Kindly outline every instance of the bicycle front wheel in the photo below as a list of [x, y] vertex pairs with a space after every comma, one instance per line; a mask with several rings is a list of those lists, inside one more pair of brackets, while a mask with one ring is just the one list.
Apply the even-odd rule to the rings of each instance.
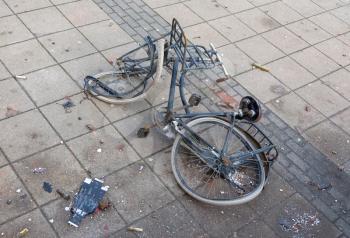
[[227, 139], [227, 149], [225, 154], [229, 156], [239, 152], [253, 151], [258, 148], [250, 142], [249, 135], [244, 133], [236, 127], [232, 128], [230, 123], [221, 119], [209, 117], [205, 117], [192, 120], [187, 125], [191, 131], [186, 131], [184, 135], [177, 135], [173, 144], [171, 158], [172, 169], [177, 182], [185, 192], [197, 200], [213, 205], [236, 205], [248, 202], [258, 196], [261, 192], [265, 183], [265, 173], [262, 159], [259, 154], [254, 155], [248, 158], [240, 159], [234, 159], [228, 163], [214, 155], [209, 156], [214, 149], [216, 154], [220, 154]]

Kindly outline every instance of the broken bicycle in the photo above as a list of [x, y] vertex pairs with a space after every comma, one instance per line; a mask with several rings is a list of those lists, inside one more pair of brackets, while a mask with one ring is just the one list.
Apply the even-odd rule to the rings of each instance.
[[[187, 101], [184, 90], [186, 74], [191, 71], [204, 70], [220, 66], [225, 75], [228, 75], [219, 55], [212, 44], [209, 49], [189, 42], [183, 30], [177, 21], [173, 19], [171, 32], [160, 38], [153, 40], [149, 37], [146, 38], [146, 43], [118, 58], [115, 62], [115, 71], [105, 72], [85, 78], [85, 90], [97, 98], [106, 102], [119, 104], [130, 103], [145, 98], [149, 95], [159, 92], [160, 78], [163, 66], [171, 67], [172, 72], [167, 106], [154, 111], [153, 116], [154, 124], [167, 136], [174, 139], [171, 154], [171, 162], [172, 170], [177, 182], [184, 191], [196, 199], [212, 205], [236, 205], [250, 201], [260, 194], [266, 182], [270, 167], [278, 155], [275, 146], [254, 123], [261, 118], [261, 110], [259, 104], [253, 97], [248, 96], [242, 98], [237, 111], [220, 112], [191, 112], [192, 108], [200, 104], [201, 98], [198, 94], [192, 94]], [[176, 87], [178, 87], [182, 106], [175, 108], [174, 106]]]

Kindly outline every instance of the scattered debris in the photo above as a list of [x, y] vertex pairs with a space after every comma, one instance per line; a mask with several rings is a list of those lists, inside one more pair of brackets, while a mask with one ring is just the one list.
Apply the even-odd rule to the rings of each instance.
[[9, 198], [6, 202], [7, 205], [11, 205], [12, 204], [12, 200], [10, 199]]
[[102, 151], [101, 147], [100, 149], [99, 147], [96, 151], [99, 153], [103, 152]]
[[20, 188], [16, 190], [16, 193], [21, 193], [22, 190]]
[[150, 131], [150, 128], [148, 127], [142, 127], [144, 128], [140, 128], [137, 132], [138, 139], [139, 138], [143, 138], [147, 137]]
[[103, 181], [96, 178], [93, 180], [87, 177], [82, 184], [78, 193], [74, 198], [73, 205], [71, 209], [71, 215], [68, 223], [74, 227], [78, 227], [80, 223], [85, 216], [94, 212], [98, 206], [103, 197], [110, 187], [106, 186], [103, 186]]
[[70, 211], [70, 207], [65, 207], [65, 211]]
[[142, 164], [139, 168], [139, 173], [141, 173], [144, 168], [144, 166]]
[[220, 78], [215, 81], [218, 83], [220, 83], [225, 81], [228, 80], [228, 77], [222, 77], [224, 78]]
[[28, 228], [26, 228], [22, 229], [19, 233], [19, 236], [22, 237], [23, 237], [28, 234], [29, 230]]
[[311, 111], [311, 107], [308, 105], [306, 105], [304, 109], [306, 112], [310, 112]]
[[232, 96], [228, 94], [224, 91], [220, 91], [216, 93], [216, 97], [217, 96], [221, 99], [223, 103], [232, 108], [235, 108], [238, 104], [237, 100]]
[[64, 199], [68, 201], [69, 199], [70, 201], [70, 195], [67, 193], [59, 189], [56, 189], [57, 194], [58, 194]]
[[54, 222], [54, 219], [50, 219], [49, 222], [52, 223]]
[[48, 182], [43, 182], [43, 186], [42, 187], [44, 190], [45, 191], [49, 193], [53, 192], [52, 191], [52, 185]]
[[82, 118], [80, 117], [76, 118], [79, 120], [82, 120]]
[[20, 199], [25, 199], [27, 196], [27, 194], [22, 194], [21, 196], [20, 194]]
[[121, 143], [116, 146], [116, 147], [119, 152], [120, 152], [124, 151], [125, 147], [125, 145]]
[[153, 160], [153, 158], [148, 158], [148, 161], [152, 162]]
[[319, 225], [320, 221], [319, 218], [317, 218], [316, 214], [312, 215], [308, 213], [303, 213], [302, 215], [298, 214], [293, 218], [280, 218], [278, 222], [281, 227], [283, 231], [289, 231], [294, 233], [298, 233], [302, 231], [306, 231], [309, 227], [313, 227]]
[[65, 97], [65, 101], [62, 105], [66, 112], [66, 113], [70, 113], [71, 112], [71, 108], [75, 106], [75, 105], [72, 100], [68, 97]]
[[36, 168], [35, 168], [31, 171], [35, 174], [42, 174], [46, 173], [47, 169], [46, 168], [38, 167]]
[[143, 232], [143, 228], [133, 227], [128, 227], [127, 229], [128, 231], [139, 232]]
[[283, 189], [279, 189], [280, 193], [281, 192], [285, 191]]
[[104, 197], [99, 203], [98, 208], [103, 211], [107, 209], [111, 206], [111, 203], [108, 197]]
[[252, 65], [253, 67], [265, 72], [269, 72], [270, 70], [262, 66], [255, 63], [252, 63]]
[[15, 78], [18, 79], [23, 79], [23, 80], [27, 79], [27, 77], [22, 75], [16, 75]]
[[335, 155], [338, 153], [335, 151], [331, 151], [332, 154]]
[[14, 107], [8, 106], [7, 109], [5, 116], [8, 117], [10, 117], [14, 116], [18, 114], [18, 111], [13, 108]]
[[91, 124], [87, 124], [86, 127], [88, 129], [91, 131], [95, 131], [96, 129], [96, 127]]
[[312, 186], [314, 186], [318, 188], [318, 190], [324, 190], [328, 189], [332, 187], [331, 183], [330, 183], [326, 181], [321, 181], [318, 183], [311, 181], [309, 181], [308, 184]]
[[100, 139], [99, 142], [101, 145], [104, 144], [104, 140]]

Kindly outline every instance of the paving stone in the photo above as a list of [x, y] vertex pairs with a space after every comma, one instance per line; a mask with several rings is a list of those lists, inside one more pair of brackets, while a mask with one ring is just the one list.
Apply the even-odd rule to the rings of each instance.
[[12, 115], [7, 115], [8, 109], [16, 110], [17, 112], [18, 113], [26, 111], [31, 109], [35, 107], [34, 106], [30, 99], [29, 99], [25, 93], [20, 87], [16, 81], [12, 78], [6, 80], [0, 81], [0, 119], [7, 118], [5, 117], [9, 117]]
[[305, 17], [309, 17], [313, 15], [315, 15], [324, 11], [323, 9], [314, 3], [310, 0], [301, 0], [297, 2], [292, 0], [283, 0], [284, 4], [285, 3]]
[[338, 8], [340, 6], [346, 5], [346, 1], [340, 0], [335, 0], [331, 1], [327, 0], [318, 0], [316, 1], [317, 5], [318, 5], [324, 9], [329, 10], [336, 8]]
[[51, 2], [55, 5], [56, 5], [67, 3], [72, 2], [75, 0], [51, 0]]
[[275, 0], [248, 0], [248, 1], [256, 6], [258, 6], [262, 5], [267, 4], [274, 1]]
[[39, 0], [35, 1], [29, 0], [4, 0], [11, 9], [16, 13], [22, 12], [29, 11], [40, 8], [47, 7], [52, 5], [49, 0]]
[[334, 91], [319, 81], [312, 83], [307, 85], [297, 90], [296, 93], [300, 95], [304, 99], [308, 102], [314, 107], [326, 116], [330, 116], [349, 106], [349, 102], [342, 97]]
[[334, 123], [345, 131], [350, 134], [350, 110], [349, 108], [345, 110], [344, 111], [337, 114], [330, 119], [334, 122]]
[[190, 10], [185, 4], [181, 3], [177, 4], [176, 4], [159, 8], [156, 9], [156, 12], [161, 16], [170, 24], [172, 23], [172, 20], [175, 16], [183, 28], [184, 27], [197, 24], [203, 22], [203, 20]]
[[349, 5], [339, 8], [336, 9], [330, 12], [333, 14], [337, 17], [341, 19], [347, 23], [350, 24], [350, 6]]
[[261, 6], [260, 9], [265, 13], [279, 22], [280, 24], [285, 25], [303, 18], [302, 16], [287, 5], [281, 1], [277, 1], [267, 5]]
[[348, 153], [350, 145], [347, 141], [350, 137], [335, 126], [330, 122], [326, 121], [306, 131], [304, 135], [312, 144], [325, 154], [328, 158], [339, 166], [345, 163], [348, 159]]
[[98, 50], [103, 50], [127, 43], [133, 41], [117, 24], [110, 20], [109, 21], [105, 21], [93, 24], [86, 26], [80, 28], [80, 30], [88, 39]]
[[341, 40], [343, 42], [349, 46], [350, 46], [350, 31], [349, 33], [343, 34], [337, 37], [337, 39]]
[[0, 17], [6, 16], [8, 15], [12, 15], [12, 12], [11, 11], [3, 1], [0, 1]]
[[39, 38], [41, 42], [57, 61], [60, 62], [66, 61], [83, 56], [96, 52], [92, 45], [87, 41], [81, 33], [75, 29], [73, 29], [66, 31], [57, 33], [49, 35]]
[[[13, 165], [15, 169], [24, 182], [36, 201], [41, 205], [61, 196], [59, 196], [55, 191], [56, 189], [60, 189], [68, 193], [72, 196], [74, 195], [73, 190], [77, 189], [80, 182], [85, 178], [86, 174], [75, 159], [68, 149], [66, 149], [62, 144], [51, 149], [34, 155], [30, 157], [15, 163]], [[53, 192], [49, 193], [44, 191], [42, 187], [44, 182], [49, 182], [54, 187]], [[37, 174], [33, 172], [34, 168], [45, 168], [45, 172], [41, 174]]]
[[334, 222], [338, 217], [338, 215], [333, 211], [332, 210], [329, 206], [320, 200], [321, 199], [316, 198], [316, 199], [312, 201], [312, 204], [326, 216], [330, 221]]
[[[268, 73], [254, 70], [240, 75], [236, 77], [237, 81], [255, 96], [264, 103], [288, 93], [289, 89], [288, 89], [276, 79]], [[259, 87], [256, 87], [257, 81], [259, 81]]]
[[337, 63], [342, 66], [346, 66], [350, 64], [350, 46], [348, 46], [339, 40], [335, 38], [334, 38], [318, 44], [315, 47], [332, 59]]
[[250, 57], [260, 64], [264, 64], [284, 56], [284, 54], [279, 50], [267, 41], [260, 36], [256, 36], [236, 43], [238, 47], [242, 50]]
[[188, 27], [185, 30], [187, 36], [191, 41], [196, 43], [197, 44], [202, 45], [208, 47], [209, 43], [210, 43], [214, 42], [216, 47], [218, 47], [226, 44], [230, 42], [215, 30], [207, 23], [203, 23]]
[[34, 34], [38, 37], [42, 35], [65, 30], [73, 27], [58, 10], [54, 7], [46, 8], [21, 14], [19, 16], [24, 23], [30, 30]]
[[19, 232], [25, 228], [27, 228], [29, 231], [25, 237], [33, 237], [31, 238], [39, 237], [43, 237], [52, 238], [56, 236], [43, 215], [41, 213], [39, 209], [35, 210], [0, 226], [0, 230], [4, 237], [20, 237]]
[[316, 78], [315, 76], [314, 76], [309, 72], [289, 57], [285, 57], [285, 58], [280, 59], [266, 65], [266, 66], [270, 71], [272, 75], [273, 75], [290, 88], [295, 89], [300, 87], [317, 79]]
[[243, 11], [254, 7], [249, 1], [245, 0], [238, 0], [234, 1], [226, 0], [218, 0], [217, 2], [226, 9], [232, 13], [235, 13]]
[[225, 17], [214, 20], [209, 22], [209, 24], [213, 27], [228, 39], [232, 42], [235, 42], [249, 37], [255, 35], [255, 32], [249, 28], [234, 16], [227, 16], [229, 17]]
[[322, 115], [315, 109], [307, 103], [297, 95], [292, 92], [274, 101], [269, 102], [267, 105], [273, 112], [284, 120], [288, 125], [292, 127], [302, 131], [316, 124], [325, 119], [326, 118]]
[[151, 128], [149, 134], [146, 138], [137, 138], [137, 131], [141, 128], [147, 126], [152, 125], [151, 116], [151, 112], [152, 111], [148, 110], [144, 112], [128, 118], [115, 123], [116, 127], [142, 157], [146, 157], [165, 148], [170, 145], [170, 141], [164, 136], [157, 131], [156, 128]]
[[288, 25], [286, 27], [297, 35], [297, 36], [301, 38], [307, 42], [312, 45], [330, 38], [332, 37], [332, 35], [323, 30], [319, 27], [310, 21], [305, 19]]
[[113, 69], [112, 65], [98, 53], [90, 55], [70, 61], [63, 63], [62, 66], [78, 84], [82, 87], [84, 86], [84, 78], [88, 75], [94, 75], [105, 71], [109, 71]]
[[[136, 153], [112, 126], [108, 126], [68, 142], [68, 145], [86, 169], [91, 172], [93, 177], [102, 177], [128, 165], [140, 159]], [[101, 152], [97, 151], [101, 148]]]
[[[331, 237], [336, 237], [340, 235], [339, 230], [332, 224], [310, 204], [303, 198], [298, 194], [296, 194], [291, 197], [282, 203], [278, 205], [263, 217], [263, 220], [272, 227], [272, 228], [279, 236], [284, 237], [290, 237], [296, 235], [306, 237], [318, 236]], [[299, 221], [301, 224], [296, 228], [292, 225]], [[284, 224], [285, 228], [282, 228]]]
[[6, 79], [7, 78], [11, 76], [10, 74], [2, 64], [0, 62], [0, 80]]
[[1, 151], [0, 152], [0, 167], [1, 167], [8, 164], [8, 163], [5, 157]]
[[280, 26], [280, 24], [272, 18], [267, 15], [257, 8], [253, 8], [255, 9], [245, 11], [237, 14], [236, 15], [240, 20], [246, 24], [251, 28], [257, 32], [260, 33], [276, 28]]
[[350, 236], [350, 225], [347, 223], [342, 219], [338, 219], [336, 222], [336, 224], [340, 230], [344, 232], [347, 236]]
[[[125, 224], [119, 215], [116, 210], [111, 207], [105, 211], [101, 211], [88, 216], [84, 219], [82, 221], [79, 228], [77, 229], [71, 226], [67, 223], [70, 215], [70, 211], [65, 211], [65, 207], [69, 207], [70, 203], [61, 199], [42, 207], [45, 214], [49, 219], [53, 219], [54, 221], [52, 225], [60, 237], [65, 237], [69, 238], [82, 237], [90, 238], [101, 237], [106, 237], [113, 233], [122, 228]], [[109, 190], [105, 196], [109, 196]], [[80, 183], [76, 185], [80, 186]]]
[[75, 27], [76, 25], [76, 27], [108, 19], [108, 17], [96, 4], [89, 0], [85, 1], [78, 1], [58, 6], [58, 7], [62, 12]]
[[[4, 167], [0, 168], [0, 175], [2, 179], [0, 183], [2, 190], [1, 194], [1, 198], [2, 202], [0, 204], [1, 213], [0, 220], [0, 224], [4, 223], [7, 219], [13, 218], [31, 210], [31, 209], [35, 208], [35, 205], [27, 191], [22, 184], [13, 171], [9, 165]], [[10, 204], [6, 204], [8, 200], [12, 200]], [[23, 195], [27, 197], [21, 198], [20, 196]], [[20, 194], [15, 191], [19, 191], [20, 188]], [[6, 231], [1, 229], [1, 233], [2, 232]]]
[[256, 217], [254, 212], [248, 205], [232, 206], [228, 206], [224, 207], [208, 205], [193, 199], [185, 194], [180, 200], [188, 211], [190, 212], [195, 219], [208, 233], [210, 237], [234, 237], [234, 233], [244, 225]]
[[[62, 105], [67, 100], [62, 100], [58, 102], [51, 104], [45, 106], [41, 108], [42, 111], [52, 124], [53, 126], [60, 134], [64, 139], [69, 139], [80, 135], [86, 133], [90, 131], [86, 125], [90, 124], [96, 128], [98, 128], [109, 123], [107, 120], [98, 110], [93, 103], [89, 100], [85, 99], [83, 94], [79, 94], [74, 96], [70, 98], [74, 105], [70, 110], [72, 112], [66, 112]], [[81, 120], [77, 119], [81, 117]]]
[[145, 163], [139, 162], [128, 167], [112, 175], [107, 177], [106, 182], [111, 188], [109, 192], [110, 197], [116, 208], [123, 218], [129, 223], [149, 214], [153, 211], [165, 205], [174, 199], [173, 197], [146, 165]]
[[324, 82], [324, 83], [332, 88], [340, 94], [349, 100], [350, 100], [350, 81], [349, 83], [347, 79], [350, 77], [350, 72], [346, 70], [342, 69], [339, 70], [326, 76], [320, 79]]
[[309, 46], [309, 44], [304, 41], [285, 28], [283, 27], [264, 33], [263, 36], [266, 39], [283, 51], [284, 53], [289, 54], [294, 53], [292, 52], [298, 51]]
[[350, 26], [343, 22], [333, 15], [328, 12], [309, 18], [310, 20], [328, 32], [334, 35], [339, 35], [347, 32], [350, 31]]
[[123, 55], [136, 48], [139, 47], [139, 44], [135, 42], [133, 42], [120, 46], [115, 47], [111, 49], [106, 50], [101, 52], [110, 62], [115, 62], [115, 60]]
[[26, 40], [32, 38], [33, 38], [33, 36], [28, 30], [20, 21], [16, 16], [10, 16], [6, 17], [0, 18], [0, 46], [4, 46], [10, 44]]
[[229, 11], [228, 11], [222, 6], [216, 2], [214, 2], [210, 0], [190, 0], [192, 1], [188, 1], [184, 2], [187, 6], [199, 16], [204, 19], [206, 20], [210, 20], [229, 15]]
[[59, 66], [52, 66], [26, 75], [26, 79], [19, 79], [20, 82], [24, 87], [34, 101], [39, 106], [61, 99], [66, 96], [72, 95], [78, 93], [80, 90], [78, 86], [74, 82]]
[[253, 220], [238, 231], [237, 236], [238, 237], [257, 237], [261, 238], [265, 237], [276, 238], [278, 237], [269, 226], [264, 223], [263, 221], [253, 219], [255, 220]]
[[16, 116], [10, 119], [0, 121], [0, 125], [3, 129], [0, 135], [0, 146], [11, 161], [13, 161], [27, 155], [40, 151], [58, 143], [59, 143], [59, 139], [49, 125], [38, 111], [34, 110]]
[[310, 47], [299, 52], [292, 54], [291, 57], [295, 60], [301, 65], [318, 77], [321, 77], [339, 68], [339, 66], [330, 59], [313, 47]]
[[126, 228], [128, 227], [126, 227], [122, 229], [110, 236], [110, 237], [119, 238], [135, 238], [138, 236], [134, 233], [136, 232], [130, 231]]

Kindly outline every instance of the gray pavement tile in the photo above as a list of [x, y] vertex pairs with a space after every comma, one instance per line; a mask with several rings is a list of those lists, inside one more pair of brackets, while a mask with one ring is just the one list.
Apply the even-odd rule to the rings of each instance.
[[87, 127], [88, 123], [96, 128], [108, 124], [107, 119], [101, 114], [93, 103], [89, 100], [84, 97], [84, 94], [80, 94], [74, 96], [70, 98], [75, 106], [70, 108], [70, 112], [66, 112], [62, 105], [66, 100], [65, 99], [58, 102], [47, 105], [41, 108], [42, 111], [55, 128], [60, 134], [64, 139], [69, 139], [80, 135], [86, 133], [90, 131]]
[[293, 32], [299, 37], [300, 37], [307, 42], [313, 45], [321, 41], [323, 41], [332, 37], [332, 35], [326, 32], [316, 25], [310, 21], [305, 19], [288, 25], [286, 27]]
[[117, 25], [117, 24], [110, 20], [97, 23], [82, 27], [79, 29], [88, 39], [98, 50], [103, 50], [131, 42], [133, 41], [131, 37]]
[[137, 222], [132, 226], [139, 227], [143, 227], [144, 230], [142, 234], [138, 235], [146, 238], [161, 237], [200, 237], [202, 238], [209, 237], [200, 227], [193, 219], [189, 213], [181, 206], [179, 202], [175, 202], [157, 211], [148, 217]]
[[152, 170], [162, 181], [167, 187], [167, 188], [175, 194], [175, 196], [181, 196], [185, 193], [184, 192], [178, 185], [173, 174], [171, 166], [171, 148], [169, 148], [156, 154], [150, 157], [145, 159], [146, 163], [150, 166]]
[[298, 51], [309, 46], [310, 45], [285, 28], [283, 27], [282, 27], [265, 33], [264, 32], [263, 37], [266, 39], [283, 51], [284, 53], [289, 54], [294, 53], [292, 52]]
[[328, 32], [334, 35], [339, 35], [347, 32], [350, 31], [350, 26], [342, 21], [340, 20], [336, 17], [328, 12], [324, 13], [323, 13], [310, 18], [308, 19], [310, 20]]
[[4, 0], [12, 10], [16, 13], [27, 11], [35, 10], [36, 9], [45, 7], [50, 6], [52, 5], [49, 0], [34, 0], [36, 1], [28, 0]]
[[8, 164], [8, 163], [5, 157], [1, 151], [0, 152], [0, 165], [1, 167]]
[[62, 31], [73, 27], [59, 11], [54, 7], [45, 8], [20, 14], [18, 15], [24, 23], [30, 30], [34, 34], [38, 37], [45, 34], [53, 33], [58, 31]]
[[[310, 204], [302, 197], [298, 194], [296, 194], [291, 197], [282, 203], [278, 205], [268, 213], [263, 216], [263, 220], [272, 227], [273, 230], [281, 237], [293, 237], [297, 236], [302, 237], [338, 237], [340, 234], [339, 230], [332, 224]], [[293, 226], [293, 225], [299, 222], [299, 225]]]
[[346, 5], [347, 1], [341, 0], [331, 0], [333, 1], [325, 0], [318, 0], [313, 2], [315, 2], [315, 3], [324, 9], [329, 10], [340, 7], [341, 6]]
[[344, 69], [341, 69], [328, 75], [320, 79], [324, 82], [324, 83], [332, 88], [340, 94], [349, 100], [350, 100], [350, 83], [348, 79], [350, 78], [350, 72]]
[[2, 46], [22, 41], [32, 38], [33, 38], [33, 36], [28, 30], [20, 21], [15, 15], [11, 16], [0, 18], [0, 46]]
[[346, 108], [350, 103], [333, 90], [322, 83], [322, 82], [318, 81], [307, 85], [297, 90], [296, 93], [300, 95], [304, 99], [308, 102], [314, 107], [326, 116], [330, 116]]
[[273, 0], [248, 0], [248, 1], [256, 6], [258, 6], [266, 4], [273, 2], [275, 1]]
[[109, 195], [115, 207], [124, 219], [129, 223], [149, 214], [155, 210], [165, 205], [174, 199], [174, 198], [147, 166], [142, 162], [138, 162], [106, 178], [106, 182], [111, 188], [109, 191]]
[[110, 62], [115, 62], [115, 60], [119, 57], [120, 57], [124, 54], [140, 46], [139, 45], [139, 44], [135, 42], [133, 42], [120, 46], [115, 47], [101, 52]]
[[203, 20], [189, 9], [185, 4], [181, 3], [177, 4], [176, 4], [155, 9], [156, 12], [162, 17], [170, 24], [172, 23], [172, 20], [175, 16], [178, 21], [179, 21], [180, 25], [184, 27], [197, 24], [203, 22]]
[[249, 9], [255, 7], [247, 0], [237, 0], [233, 1], [229, 0], [218, 0], [216, 1], [226, 9], [232, 13], [234, 13]]
[[267, 15], [257, 8], [253, 8], [255, 9], [245, 11], [240, 13], [236, 14], [237, 17], [251, 28], [257, 32], [260, 33], [276, 28], [280, 26], [280, 24], [272, 18]]
[[277, 1], [270, 4], [259, 7], [265, 13], [279, 22], [280, 24], [285, 25], [298, 20], [302, 19], [303, 17], [298, 13], [287, 5], [281, 1]]
[[310, 0], [301, 0], [297, 1], [291, 0], [283, 0], [284, 4], [285, 3], [305, 17], [309, 17], [313, 15], [315, 15], [324, 11], [323, 9], [314, 3]]
[[76, 27], [96, 22], [103, 20], [109, 19], [109, 18], [95, 3], [90, 0], [86, 0], [88, 1], [78, 1], [58, 6], [58, 7], [71, 23]]
[[8, 110], [16, 110], [18, 113], [32, 109], [34, 106], [30, 99], [29, 99], [25, 93], [20, 87], [16, 81], [12, 78], [6, 80], [0, 81], [0, 119], [2, 119], [10, 116], [12, 115], [7, 115]]
[[332, 38], [332, 39], [325, 41], [314, 46], [337, 63], [342, 66], [346, 66], [350, 64], [350, 47], [339, 40], [335, 38]]
[[[53, 219], [54, 221], [52, 225], [59, 235], [61, 237], [73, 238], [80, 237], [88, 238], [107, 237], [111, 234], [122, 228], [125, 224], [121, 218], [115, 210], [111, 207], [104, 211], [100, 211], [86, 217], [81, 223], [79, 228], [72, 227], [67, 223], [70, 215], [70, 211], [65, 211], [65, 207], [69, 207], [69, 202], [60, 199], [43, 207], [44, 212], [48, 219]], [[105, 196], [108, 196], [109, 190]], [[76, 184], [78, 187], [81, 184]]]
[[347, 23], [350, 24], [350, 6], [348, 5], [342, 7], [331, 11], [332, 15], [333, 14]]
[[6, 16], [8, 15], [12, 15], [12, 12], [11, 11], [3, 1], [4, 0], [1, 0], [0, 3], [0, 17]]
[[[0, 169], [1, 183], [0, 184], [2, 189], [1, 196], [0, 210], [2, 211], [0, 217], [0, 223], [4, 223], [8, 219], [15, 217], [29, 211], [35, 207], [35, 205], [27, 191], [23, 186], [23, 185], [17, 177], [10, 166], [6, 166]], [[4, 230], [0, 230], [2, 232]], [[19, 191], [19, 193], [16, 192]]]
[[80, 90], [78, 86], [74, 82], [58, 65], [40, 70], [26, 75], [26, 79], [19, 79], [20, 82], [38, 106], [52, 102], [63, 98], [63, 97], [78, 93]]
[[156, 128], [151, 128], [149, 134], [146, 138], [137, 138], [137, 131], [141, 128], [152, 125], [151, 110], [147, 110], [147, 111], [125, 119], [114, 124], [124, 137], [132, 144], [135, 149], [142, 157], [146, 157], [165, 148], [171, 144], [171, 141], [164, 136], [158, 132]]
[[55, 233], [49, 225], [45, 218], [41, 213], [39, 209], [36, 210], [15, 219], [0, 226], [0, 231], [3, 237], [21, 237], [20, 232], [26, 227], [29, 231], [25, 237], [32, 238], [43, 237], [52, 238], [56, 237]]
[[54, 60], [51, 57], [40, 45], [36, 40], [30, 40], [23, 42], [19, 43], [0, 48], [0, 59], [14, 75], [19, 75], [28, 72], [46, 67], [54, 64]]
[[0, 137], [0, 146], [11, 161], [13, 161], [20, 158], [42, 150], [59, 143], [59, 139], [49, 125], [42, 116], [37, 110], [33, 110], [2, 121], [0, 123], [0, 127], [3, 128]]
[[[268, 73], [259, 71], [258, 70], [254, 70], [240, 75], [236, 77], [236, 80], [251, 93], [264, 103], [288, 93], [289, 89], [282, 84], [276, 79]], [[255, 87], [258, 83], [259, 87]]]
[[242, 227], [237, 233], [237, 237], [241, 238], [246, 237], [262, 238], [267, 237], [272, 238], [276, 238], [278, 237], [271, 228], [262, 221], [260, 220], [254, 220]]
[[232, 42], [234, 42], [247, 38], [256, 34], [254, 31], [249, 28], [234, 16], [232, 15], [233, 16], [229, 16], [217, 19], [209, 22], [209, 24], [213, 27], [228, 39]]
[[229, 15], [230, 12], [227, 10], [217, 2], [214, 2], [210, 0], [190, 0], [192, 1], [187, 1], [183, 3], [187, 5], [187, 6], [199, 16], [205, 20], [210, 20]]
[[183, 2], [186, 0], [144, 0], [145, 3], [152, 8], [156, 8], [164, 6], [173, 4], [181, 2]]
[[62, 66], [70, 75], [76, 82], [78, 82], [81, 87], [83, 87], [84, 83], [84, 78], [88, 75], [94, 75], [105, 71], [109, 71], [113, 69], [112, 65], [108, 62], [98, 53], [90, 55], [70, 61], [63, 63]]
[[63, 32], [56, 33], [39, 38], [39, 40], [52, 55], [58, 62], [62, 62], [90, 54], [97, 51], [93, 47], [84, 37], [81, 33], [75, 29], [71, 29]]
[[285, 58], [280, 59], [266, 65], [266, 69], [267, 67], [269, 69], [271, 74], [272, 74], [291, 89], [295, 89], [300, 87], [317, 79], [316, 78], [315, 76], [314, 76], [309, 72], [289, 57], [285, 57]]
[[[53, 148], [37, 154], [13, 164], [15, 169], [39, 205], [43, 204], [60, 197], [55, 191], [56, 189], [60, 189], [70, 194], [71, 196], [74, 195], [73, 190], [77, 189], [78, 185], [84, 178], [86, 174], [79, 164], [75, 159], [68, 149], [67, 149], [62, 144]], [[53, 187], [53, 192], [49, 193], [43, 190], [42, 186], [44, 182], [49, 182]], [[37, 174], [33, 173], [33, 169], [41, 167], [39, 168], [45, 168], [45, 172]]]
[[327, 155], [328, 159], [335, 163], [336, 165], [340, 166], [347, 162], [349, 157], [348, 154], [350, 144], [346, 142], [349, 140], [350, 136], [346, 134], [330, 122], [326, 121], [318, 125], [305, 131], [304, 136], [317, 148], [326, 155]]
[[93, 177], [102, 177], [130, 164], [140, 159], [138, 155], [135, 152], [120, 135], [112, 126], [107, 126], [88, 134], [70, 141], [67, 143], [68, 145], [86, 169], [91, 172]]
[[284, 55], [280, 50], [275, 47], [270, 43], [266, 40], [260, 36], [256, 36], [236, 43], [237, 46], [242, 50], [250, 57], [260, 64], [265, 64], [276, 59], [283, 57]]
[[226, 44], [230, 42], [220, 34], [207, 23], [203, 23], [196, 25], [185, 28], [186, 35], [190, 40], [196, 44], [203, 45], [207, 47], [208, 47], [209, 43], [214, 43], [216, 47], [217, 46], [221, 46]]
[[126, 228], [128, 227], [126, 227], [120, 230], [116, 233], [113, 234], [109, 237], [118, 238], [135, 238], [138, 236], [134, 233], [136, 232], [130, 231]]
[[318, 77], [321, 77], [341, 67], [324, 55], [316, 49], [313, 47], [309, 47], [299, 52], [292, 54], [291, 57], [311, 72]]
[[334, 122], [334, 123], [345, 131], [350, 134], [350, 110], [349, 108], [344, 111], [337, 114], [330, 119]]
[[11, 76], [10, 74], [2, 64], [0, 62], [0, 80], [5, 79]]
[[267, 104], [268, 108], [276, 114], [290, 126], [295, 129], [296, 128], [302, 131], [316, 124], [325, 119], [325, 117], [307, 103], [304, 100], [294, 93], [290, 93], [290, 94], [283, 96], [277, 100], [271, 102]]
[[208, 232], [210, 237], [234, 237], [234, 233], [244, 225], [254, 218], [256, 216], [253, 210], [246, 204], [238, 206], [226, 206], [224, 207], [212, 206], [205, 204], [193, 199], [186, 195], [181, 198], [181, 201], [185, 207], [192, 215], [199, 224]]
[[343, 34], [337, 37], [337, 39], [341, 40], [343, 42], [349, 46], [350, 46], [350, 31], [349, 33]]
[[76, 0], [51, 0], [51, 2], [55, 5], [63, 4], [66, 3], [73, 2]]

